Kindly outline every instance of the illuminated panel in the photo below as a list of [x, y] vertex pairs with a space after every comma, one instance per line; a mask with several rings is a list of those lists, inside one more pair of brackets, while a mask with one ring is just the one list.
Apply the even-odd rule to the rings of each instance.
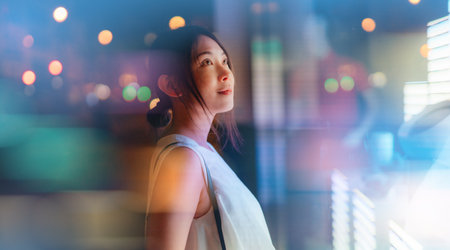
[[431, 49], [446, 45], [448, 45], [450, 40], [450, 35], [448, 32], [437, 36], [429, 38], [427, 42], [429, 50], [430, 49]]
[[429, 103], [430, 105], [438, 103], [446, 100], [450, 100], [450, 94], [434, 94], [429, 96]]
[[436, 71], [450, 68], [450, 58], [442, 58], [440, 59], [432, 60], [428, 62], [428, 71], [430, 72], [432, 71]]
[[428, 82], [439, 82], [450, 81], [450, 69], [446, 69], [448, 70], [433, 71], [428, 73]]
[[439, 48], [430, 49], [428, 53], [428, 60], [432, 60], [441, 58], [448, 57], [450, 54], [450, 49], [448, 45], [444, 45], [446, 46], [437, 47]]
[[345, 250], [350, 249], [350, 231], [349, 198], [349, 187], [347, 178], [341, 173], [337, 170], [334, 170], [331, 177], [332, 183], [331, 187], [332, 191], [332, 227], [333, 245], [333, 249], [340, 250]]
[[404, 121], [408, 120], [414, 115], [419, 113], [430, 103], [429, 98], [429, 90], [430, 86], [429, 86], [428, 82], [406, 82], [404, 88]]
[[[428, 23], [428, 29], [427, 33], [428, 39], [427, 46], [431, 49], [428, 54], [428, 80], [429, 88], [428, 105], [435, 104], [446, 100], [450, 100], [450, 28], [450, 24], [449, 15]], [[450, 7], [450, 0], [449, 5]]]
[[404, 88], [404, 92], [405, 96], [408, 95], [427, 95], [428, 93], [428, 83], [426, 82], [406, 82]]
[[429, 28], [427, 30], [427, 37], [429, 38], [437, 36], [446, 32], [449, 32], [450, 30], [450, 24], [448, 18], [448, 16], [446, 16], [444, 17], [428, 23]]
[[376, 241], [375, 234], [376, 236], [375, 217], [374, 204], [363, 194], [359, 190], [355, 189], [353, 191], [353, 221], [355, 246], [354, 249], [357, 250], [363, 249], [372, 250], [376, 249]]
[[391, 219], [389, 222], [389, 234], [390, 250], [422, 250], [423, 248], [421, 245], [408, 234], [399, 226], [394, 222]]
[[284, 118], [284, 96], [283, 75], [282, 52], [282, 43], [277, 39], [264, 40], [260, 37], [255, 37], [252, 43], [251, 48], [252, 54], [251, 58], [252, 62], [252, 85], [254, 114], [255, 124], [260, 128], [279, 128], [283, 126]]
[[429, 99], [428, 95], [409, 95], [404, 97], [404, 104], [407, 105], [418, 105], [416, 104], [423, 105], [428, 105], [429, 101]]
[[415, 115], [419, 113], [423, 110], [424, 110], [427, 105], [404, 105], [404, 114], [408, 114]]

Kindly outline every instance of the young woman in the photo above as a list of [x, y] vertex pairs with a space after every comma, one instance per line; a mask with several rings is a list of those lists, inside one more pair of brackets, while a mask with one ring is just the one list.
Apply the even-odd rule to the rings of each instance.
[[203, 28], [195, 26], [188, 26], [160, 34], [152, 45], [149, 66], [153, 88], [160, 100], [157, 106], [147, 114], [147, 119], [153, 129], [165, 128], [158, 141], [151, 161], [146, 222], [146, 248], [162, 250], [169, 249], [206, 249], [210, 250], [221, 249], [218, 231], [208, 190], [208, 168], [219, 208], [225, 244], [228, 250], [251, 250], [274, 249], [260, 205], [256, 199], [224, 161], [207, 140], [211, 130], [220, 137], [218, 130], [212, 125], [216, 114], [226, 113], [224, 130], [228, 140], [236, 147], [240, 138], [230, 112], [233, 108], [234, 86], [235, 82], [228, 54], [213, 34]]

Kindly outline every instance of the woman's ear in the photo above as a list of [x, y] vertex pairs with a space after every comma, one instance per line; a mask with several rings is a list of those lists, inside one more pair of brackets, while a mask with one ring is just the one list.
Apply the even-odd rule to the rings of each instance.
[[161, 75], [158, 79], [158, 87], [166, 94], [171, 97], [180, 97], [181, 95], [180, 91], [175, 89], [174, 85], [174, 81], [176, 85], [176, 77], [172, 76], [169, 77], [168, 75]]

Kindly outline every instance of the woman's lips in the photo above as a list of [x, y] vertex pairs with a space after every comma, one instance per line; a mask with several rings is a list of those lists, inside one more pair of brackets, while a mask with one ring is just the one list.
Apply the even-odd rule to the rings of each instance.
[[226, 90], [218, 92], [220, 94], [227, 95], [231, 95], [232, 94], [232, 90]]

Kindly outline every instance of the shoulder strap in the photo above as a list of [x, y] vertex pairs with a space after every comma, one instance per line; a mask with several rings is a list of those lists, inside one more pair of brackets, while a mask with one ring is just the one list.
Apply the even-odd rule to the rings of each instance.
[[206, 164], [206, 162], [203, 158], [205, 164], [205, 168], [207, 173], [208, 181], [208, 192], [213, 208], [216, 224], [218, 231], [219, 236], [222, 249], [222, 250], [226, 250], [226, 247], [223, 234], [222, 227], [221, 219], [217, 201], [215, 194], [213, 183], [210, 174], [209, 169]]
[[[205, 165], [206, 173], [207, 173], [208, 191], [209, 197], [213, 207], [214, 215], [218, 232], [222, 250], [226, 250], [226, 247], [223, 234], [222, 227], [221, 219], [217, 201], [211, 176], [205, 160], [202, 154], [198, 153], [201, 157]], [[164, 148], [161, 151], [156, 159], [155, 164], [157, 163], [159, 158], [163, 151], [164, 151], [168, 148], [173, 145], [178, 144], [178, 142], [175, 142], [168, 145]]]

